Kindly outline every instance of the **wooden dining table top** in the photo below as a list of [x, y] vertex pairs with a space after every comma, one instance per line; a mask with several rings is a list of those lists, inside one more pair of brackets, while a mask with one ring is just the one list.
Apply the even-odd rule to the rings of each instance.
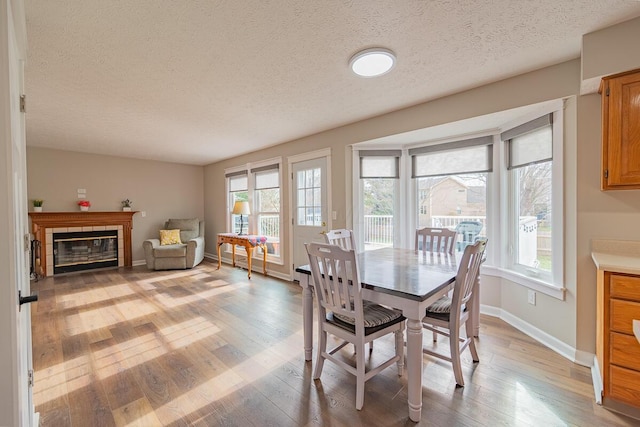
[[[419, 301], [423, 301], [437, 293], [441, 293], [443, 287], [451, 285], [455, 280], [458, 268], [459, 256], [442, 253], [426, 253], [422, 251], [416, 252], [410, 249], [382, 248], [375, 250], [365, 251], [358, 254], [358, 264], [360, 279], [363, 287], [378, 292], [391, 294], [404, 298]], [[303, 274], [311, 274], [309, 265], [304, 265], [296, 268], [296, 271]]]

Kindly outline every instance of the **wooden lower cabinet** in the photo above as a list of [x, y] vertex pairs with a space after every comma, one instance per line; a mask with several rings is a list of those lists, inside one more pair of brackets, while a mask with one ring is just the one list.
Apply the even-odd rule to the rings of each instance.
[[640, 276], [623, 274], [604, 271], [599, 271], [598, 278], [598, 319], [597, 356], [602, 382], [602, 401], [603, 405], [635, 417], [640, 417], [640, 344], [633, 333], [633, 319], [640, 319]]

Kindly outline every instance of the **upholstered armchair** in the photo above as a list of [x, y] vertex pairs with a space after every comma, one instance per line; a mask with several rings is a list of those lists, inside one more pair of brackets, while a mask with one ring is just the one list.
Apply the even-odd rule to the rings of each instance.
[[185, 269], [191, 268], [199, 264], [204, 258], [204, 222], [195, 218], [193, 219], [170, 219], [164, 224], [164, 228], [160, 232], [160, 238], [147, 239], [143, 243], [147, 267], [152, 270]]

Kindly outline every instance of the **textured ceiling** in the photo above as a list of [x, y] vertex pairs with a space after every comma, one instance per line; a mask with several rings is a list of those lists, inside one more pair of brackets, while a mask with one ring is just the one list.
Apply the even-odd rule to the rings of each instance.
[[[24, 80], [28, 97], [27, 145], [203, 165], [326, 130], [578, 57], [582, 35], [640, 15], [640, 2], [628, 0], [514, 0], [346, 1], [120, 0], [25, 0], [29, 51]], [[391, 73], [372, 79], [357, 78], [347, 67], [350, 57], [359, 50], [380, 45], [396, 52], [398, 63]]]

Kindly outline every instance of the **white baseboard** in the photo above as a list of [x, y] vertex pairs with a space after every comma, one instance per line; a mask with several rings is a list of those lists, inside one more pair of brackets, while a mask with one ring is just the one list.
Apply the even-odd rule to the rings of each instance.
[[593, 361], [593, 365], [591, 368], [592, 380], [594, 388], [595, 398], [596, 403], [602, 405], [602, 398], [603, 386], [602, 379], [600, 373], [599, 363], [598, 362], [597, 357], [594, 356]]
[[132, 261], [132, 266], [137, 266], [146, 265], [146, 260], [136, 260]]
[[564, 357], [573, 362], [583, 366], [589, 367], [593, 366], [594, 354], [576, 349], [536, 327], [506, 311], [500, 308], [484, 305], [480, 305], [480, 313], [500, 318], [522, 332]]

